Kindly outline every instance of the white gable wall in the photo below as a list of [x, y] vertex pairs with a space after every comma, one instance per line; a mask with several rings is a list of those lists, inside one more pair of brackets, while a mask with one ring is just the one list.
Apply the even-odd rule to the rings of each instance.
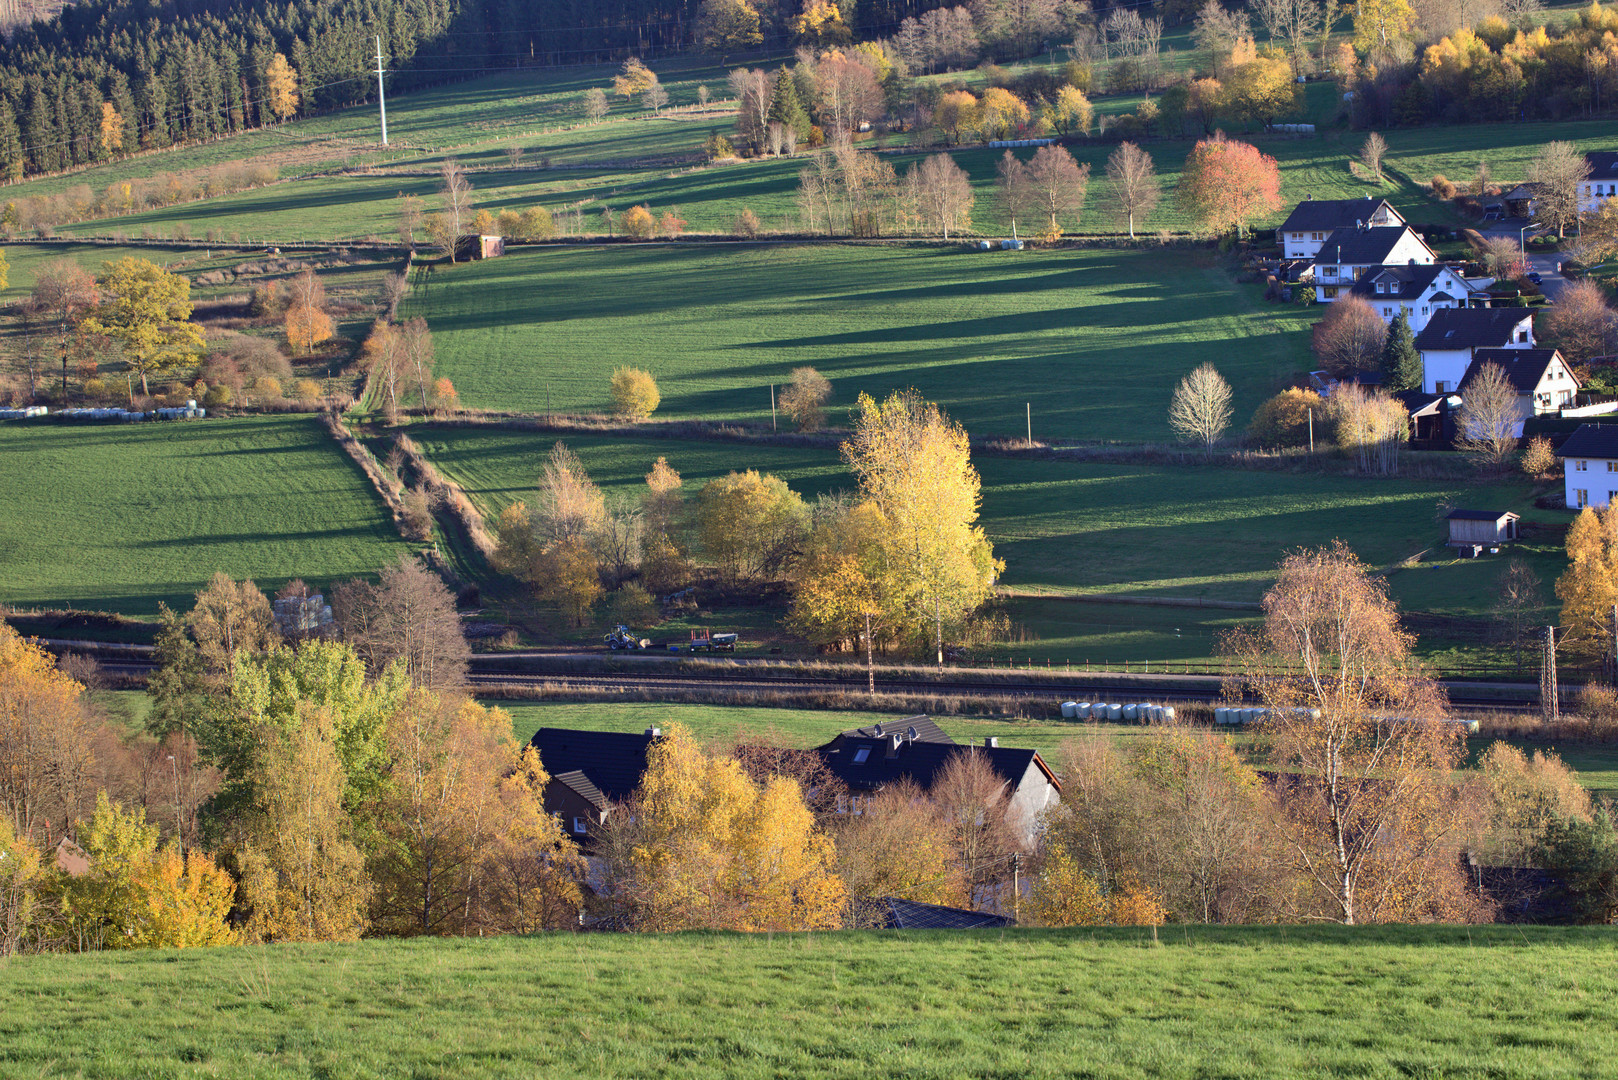
[[1618, 497], [1618, 460], [1566, 458], [1564, 463], [1566, 507], [1576, 509], [1588, 506], [1602, 509]]

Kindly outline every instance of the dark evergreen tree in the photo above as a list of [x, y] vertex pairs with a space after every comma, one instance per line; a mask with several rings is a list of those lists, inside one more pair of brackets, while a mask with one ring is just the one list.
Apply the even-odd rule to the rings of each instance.
[[800, 142], [808, 140], [811, 124], [810, 119], [798, 95], [796, 83], [790, 68], [783, 66], [778, 72], [775, 82], [773, 100], [768, 116], [770, 121], [779, 123], [794, 130]]
[[1424, 370], [1421, 357], [1415, 346], [1414, 335], [1405, 312], [1401, 310], [1390, 326], [1382, 357], [1383, 387], [1393, 393], [1419, 389], [1423, 386]]

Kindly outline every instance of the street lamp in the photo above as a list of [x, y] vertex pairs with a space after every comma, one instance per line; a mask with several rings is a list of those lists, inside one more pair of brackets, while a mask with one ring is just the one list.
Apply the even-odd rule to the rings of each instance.
[[1536, 227], [1532, 221], [1530, 224], [1520, 228], [1519, 233], [1520, 254], [1525, 255], [1525, 234], [1527, 230]]

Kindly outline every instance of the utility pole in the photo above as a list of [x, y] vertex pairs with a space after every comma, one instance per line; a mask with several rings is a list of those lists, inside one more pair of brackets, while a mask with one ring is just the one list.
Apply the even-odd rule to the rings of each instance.
[[173, 769], [175, 785], [176, 837], [176, 841], [181, 857], [184, 855], [183, 822], [181, 810], [180, 787], [176, 759], [174, 755], [168, 755], [168, 760]]
[[382, 56], [380, 48], [380, 38], [379, 34], [376, 38], [376, 56], [377, 64], [376, 73], [378, 80], [379, 101], [381, 124], [381, 141], [385, 147], [388, 143], [384, 81], [383, 77], [385, 73], [382, 63]]
[[777, 431], [777, 416], [776, 403], [774, 389], [774, 384], [770, 384], [770, 395], [772, 415], [772, 432]]
[[865, 628], [865, 640], [867, 655], [868, 693], [874, 696], [874, 677], [873, 646], [871, 630], [871, 613], [867, 610], [864, 614]]
[[1012, 898], [1013, 908], [1013, 922], [1019, 922], [1020, 902], [1020, 853], [1014, 851], [1011, 857], [1013, 873], [1013, 894]]
[[1555, 649], [1554, 628], [1547, 625], [1544, 630], [1542, 663], [1541, 667], [1540, 692], [1542, 715], [1547, 722], [1555, 722], [1559, 720], [1559, 708], [1557, 678], [1554, 649]]
[[1313, 427], [1312, 406], [1308, 410], [1309, 449], [1312, 456], [1314, 452], [1314, 440]]
[[1025, 403], [1025, 415], [1027, 427], [1027, 445], [1031, 448], [1032, 444], [1031, 431], [1031, 403]]

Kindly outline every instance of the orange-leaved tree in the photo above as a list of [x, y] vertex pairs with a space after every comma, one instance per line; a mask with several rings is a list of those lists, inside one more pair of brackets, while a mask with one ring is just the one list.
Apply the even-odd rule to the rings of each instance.
[[1177, 191], [1177, 198], [1182, 208], [1192, 215], [1207, 232], [1217, 235], [1232, 233], [1242, 236], [1253, 219], [1280, 209], [1280, 178], [1276, 160], [1249, 144], [1225, 138], [1222, 134], [1198, 142], [1186, 159]]

